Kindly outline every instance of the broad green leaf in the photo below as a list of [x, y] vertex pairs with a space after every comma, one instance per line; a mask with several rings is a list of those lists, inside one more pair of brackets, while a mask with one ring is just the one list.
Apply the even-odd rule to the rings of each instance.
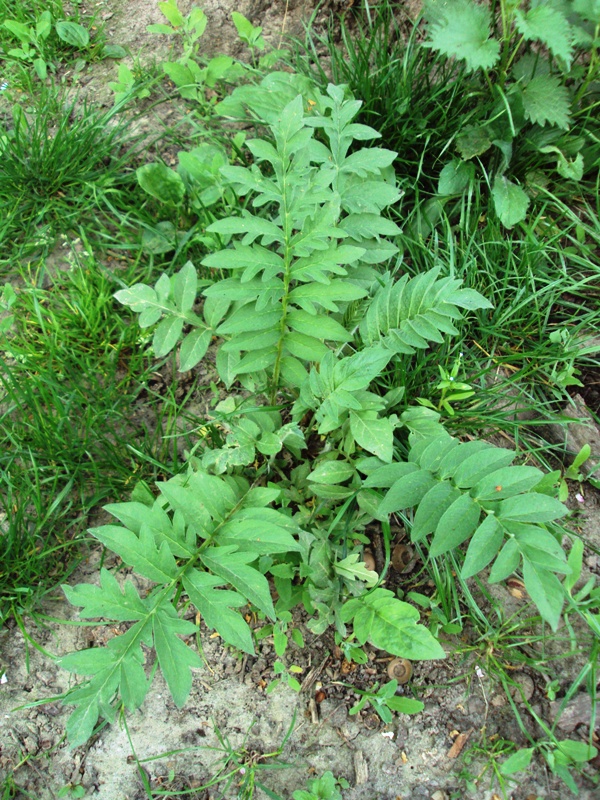
[[203, 551], [201, 558], [207, 568], [233, 586], [237, 591], [270, 618], [275, 621], [275, 614], [268, 582], [263, 574], [249, 564], [257, 558], [256, 554], [237, 552], [235, 545], [225, 547], [211, 547]]
[[461, 573], [463, 580], [471, 577], [485, 568], [494, 558], [500, 549], [504, 538], [504, 530], [493, 514], [489, 514], [479, 526], [473, 535], [468, 547]]
[[455, 548], [472, 535], [478, 525], [481, 513], [481, 509], [470, 496], [465, 494], [456, 499], [440, 518], [430, 545], [430, 556], [435, 557]]
[[322, 339], [339, 342], [344, 342], [351, 341], [353, 337], [342, 325], [330, 317], [323, 315], [316, 316], [303, 310], [293, 310], [288, 313], [286, 321], [290, 328], [296, 331], [313, 337], [317, 335], [318, 339]]
[[469, 71], [480, 69], [488, 70], [494, 67], [499, 57], [500, 51], [499, 41], [490, 38], [491, 30], [491, 18], [489, 9], [468, 0], [448, 0], [442, 7], [431, 5], [439, 12], [436, 19], [429, 25], [429, 47], [447, 56], [464, 60]]
[[492, 195], [496, 212], [502, 223], [505, 227], [511, 228], [518, 223], [524, 221], [529, 203], [529, 198], [525, 193], [522, 188], [502, 175], [495, 175], [492, 191]]
[[561, 752], [565, 754], [571, 760], [577, 763], [583, 763], [592, 760], [597, 756], [598, 752], [597, 748], [582, 741], [570, 740], [562, 740], [558, 742], [558, 746]]
[[459, 159], [454, 159], [442, 169], [438, 182], [438, 194], [445, 196], [459, 195], [465, 190], [474, 176], [474, 169], [473, 165]]
[[341, 173], [353, 173], [363, 177], [373, 173], [378, 174], [381, 169], [384, 169], [392, 164], [398, 153], [393, 151], [381, 148], [363, 148], [346, 157], [342, 163], [341, 168]]
[[493, 145], [487, 128], [478, 126], [465, 126], [464, 130], [460, 132], [456, 139], [456, 147], [463, 159], [468, 160], [484, 153]]
[[138, 283], [126, 289], [120, 290], [113, 295], [119, 302], [130, 307], [135, 313], [140, 313], [146, 309], [150, 305], [154, 305], [158, 302], [156, 291], [148, 285]]
[[167, 20], [175, 27], [182, 27], [185, 23], [185, 19], [177, 5], [177, 0], [164, 0], [158, 3], [158, 7]]
[[582, 540], [578, 538], [575, 538], [572, 543], [571, 549], [569, 553], [567, 562], [571, 570], [571, 573], [567, 575], [564, 581], [565, 589], [569, 592], [571, 592], [581, 575], [583, 564], [584, 545]]
[[117, 621], [140, 620], [148, 614], [148, 610], [131, 581], [125, 580], [122, 591], [113, 575], [102, 567], [100, 574], [100, 586], [89, 584], [79, 584], [73, 587], [63, 584], [62, 588], [68, 600], [72, 605], [83, 607], [79, 613], [80, 617], [85, 618], [103, 617]]
[[523, 104], [525, 115], [532, 123], [543, 126], [547, 123], [557, 126], [565, 130], [569, 128], [571, 104], [568, 90], [556, 76], [548, 74], [539, 74], [532, 78], [522, 90]]
[[236, 592], [214, 588], [222, 583], [223, 579], [199, 571], [195, 569], [188, 569], [183, 578], [183, 585], [191, 601], [202, 615], [208, 627], [217, 631], [227, 644], [231, 645], [254, 656], [254, 650], [250, 628], [241, 615], [231, 609], [242, 607], [246, 601]]
[[386, 705], [393, 711], [397, 713], [412, 714], [420, 713], [424, 710], [425, 706], [423, 702], [414, 698], [394, 696], [387, 700]]
[[268, 268], [272, 274], [278, 274], [284, 270], [284, 263], [281, 256], [270, 250], [257, 244], [250, 246], [235, 243], [235, 247], [210, 254], [203, 259], [202, 264], [211, 268], [226, 269], [250, 269], [251, 273], [257, 274]]
[[169, 583], [177, 574], [177, 565], [166, 542], [157, 547], [153, 534], [148, 526], [142, 526], [139, 538], [133, 533], [125, 528], [113, 525], [106, 525], [99, 528], [90, 529], [90, 533], [116, 554], [127, 564], [152, 581], [159, 584]]
[[385, 496], [379, 507], [379, 514], [388, 515], [403, 509], [411, 508], [419, 504], [427, 493], [438, 483], [432, 474], [426, 470], [418, 470], [402, 477], [394, 483]]
[[303, 385], [308, 377], [307, 371], [299, 360], [290, 356], [284, 356], [281, 360], [281, 376], [287, 385], [292, 387], [299, 388]]
[[526, 590], [540, 612], [541, 616], [549, 623], [553, 630], [557, 630], [563, 605], [564, 597], [563, 587], [555, 574], [532, 562], [524, 556], [523, 561], [523, 578]]
[[86, 703], [84, 698], [82, 704], [78, 706], [68, 719], [66, 725], [66, 732], [71, 747], [76, 747], [85, 744], [92, 735], [97, 722], [100, 716], [100, 710], [97, 702], [93, 702]]
[[471, 495], [479, 501], [485, 501], [502, 500], [530, 490], [539, 483], [543, 476], [542, 472], [535, 467], [523, 466], [509, 466], [492, 472], [478, 481], [471, 491]]
[[506, 776], [511, 775], [517, 772], [525, 770], [529, 767], [535, 748], [527, 748], [519, 750], [513, 754], [500, 765], [500, 773]]
[[557, 9], [548, 4], [539, 3], [533, 8], [525, 12], [519, 9], [515, 10], [515, 22], [517, 29], [526, 40], [540, 41], [548, 48], [553, 55], [564, 60], [569, 69], [572, 56], [572, 30], [565, 16]]
[[162, 202], [177, 204], [181, 202], [185, 194], [185, 186], [182, 179], [178, 173], [171, 169], [161, 162], [154, 162], [143, 165], [136, 170], [136, 175], [138, 182], [144, 191]]
[[115, 661], [114, 653], [107, 648], [101, 647], [90, 647], [90, 648], [70, 653], [58, 659], [59, 665], [65, 670], [82, 675], [95, 675], [105, 670], [113, 665]]
[[351, 433], [358, 445], [387, 463], [391, 462], [393, 457], [393, 434], [394, 428], [389, 419], [371, 419], [350, 410], [350, 423]]
[[[246, 234], [243, 241], [243, 245], [250, 245], [258, 237], [265, 237], [270, 240], [283, 243], [283, 234], [281, 230], [275, 223], [263, 218], [247, 214], [246, 216], [240, 217], [229, 217], [218, 220], [207, 227], [206, 231], [222, 234]], [[207, 263], [205, 258], [203, 263]]]
[[251, 351], [239, 360], [234, 367], [234, 371], [236, 375], [248, 373], [256, 373], [260, 371], [272, 368], [276, 362], [277, 352], [272, 346]]
[[507, 540], [496, 559], [492, 568], [488, 579], [490, 583], [495, 583], [507, 578], [518, 568], [521, 557], [516, 539], [512, 538]]
[[184, 321], [181, 317], [169, 316], [160, 322], [155, 331], [153, 338], [153, 349], [156, 357], [160, 358], [168, 354], [176, 345], [182, 333]]
[[328, 349], [320, 340], [308, 335], [301, 333], [288, 331], [284, 336], [284, 346], [291, 355], [306, 361], [311, 361], [320, 362]]
[[368, 476], [363, 483], [364, 487], [390, 488], [400, 479], [412, 473], [417, 473], [419, 469], [416, 464], [408, 462], [395, 462], [374, 469]]
[[408, 460], [412, 462], [416, 462], [424, 469], [434, 472], [438, 471], [442, 461], [448, 453], [460, 444], [459, 440], [452, 437], [444, 430], [440, 435], [419, 438], [417, 441], [412, 441], [416, 438], [411, 435], [411, 449], [409, 453]]
[[392, 654], [410, 659], [421, 660], [444, 658], [445, 654], [442, 647], [426, 628], [418, 623], [420, 613], [413, 607], [397, 599], [391, 591], [379, 588], [367, 594], [349, 601], [341, 609], [341, 619], [346, 622], [352, 621], [356, 638], [361, 645], [368, 641], [374, 646]]
[[471, 457], [476, 454], [482, 459], [486, 457], [487, 451], [493, 449], [493, 446], [481, 440], [475, 440], [464, 443], [459, 443], [458, 447], [450, 448], [441, 461], [438, 470], [439, 476], [443, 479], [452, 478], [462, 463]]
[[122, 700], [126, 708], [130, 711], [134, 711], [142, 705], [150, 688], [150, 683], [146, 677], [142, 661], [134, 658], [130, 658], [121, 664], [119, 690]]
[[62, 20], [57, 22], [55, 26], [56, 32], [60, 39], [68, 44], [80, 49], [87, 47], [90, 40], [89, 31], [81, 25], [75, 22]]
[[391, 352], [378, 344], [364, 349], [350, 357], [344, 358], [334, 365], [334, 379], [337, 387], [349, 392], [367, 388], [372, 381], [385, 369], [392, 356]]
[[263, 509], [258, 509], [251, 516], [252, 509], [247, 509], [244, 514], [245, 518], [239, 518], [243, 515], [239, 512], [235, 518], [225, 523], [219, 530], [216, 536], [216, 541], [221, 545], [237, 544], [241, 550], [261, 555], [299, 551], [301, 547], [287, 530], [264, 519], [262, 513]]
[[428, 535], [433, 533], [446, 510], [460, 497], [459, 491], [448, 481], [440, 481], [435, 484], [422, 499], [415, 514], [411, 531], [411, 541], [416, 542], [421, 541]]
[[350, 463], [343, 461], [330, 460], [319, 463], [317, 467], [308, 474], [307, 479], [318, 483], [332, 485], [342, 483], [352, 477], [356, 473], [354, 468]]
[[474, 454], [463, 461], [457, 468], [452, 477], [454, 484], [460, 488], [470, 488], [476, 484], [492, 471], [509, 466], [516, 457], [516, 451], [494, 447]]
[[180, 709], [185, 703], [191, 690], [192, 682], [191, 668], [198, 668], [202, 666], [202, 662], [198, 654], [184, 643], [177, 634], [193, 634], [196, 630], [196, 625], [180, 618], [170, 603], [160, 605], [153, 617], [154, 644], [159, 665], [166, 681], [176, 706]]
[[197, 289], [198, 283], [196, 270], [191, 261], [188, 261], [172, 279], [173, 289], [173, 296], [178, 309], [183, 312], [191, 310], [196, 299]]
[[255, 307], [251, 305], [245, 306], [237, 310], [217, 328], [216, 332], [220, 335], [233, 335], [239, 333], [253, 332], [270, 330], [280, 322], [281, 316], [280, 310], [273, 310], [269, 309], [257, 311]]
[[367, 568], [364, 562], [360, 561], [360, 555], [357, 553], [353, 553], [337, 562], [333, 564], [335, 573], [348, 580], [358, 580], [362, 581], [369, 587], [374, 586], [378, 580], [378, 576], [376, 572]]
[[211, 331], [207, 329], [198, 329], [192, 331], [186, 335], [181, 344], [179, 352], [179, 371], [184, 372], [189, 370], [196, 366], [202, 359], [206, 353], [211, 341]]
[[193, 99], [197, 97], [196, 83], [197, 83], [191, 70], [183, 64], [172, 62], [165, 62], [162, 66], [165, 73], [168, 77], [181, 91], [182, 96], [188, 99]]
[[554, 498], [534, 492], [526, 494], [508, 498], [500, 503], [497, 515], [500, 520], [510, 520], [518, 522], [537, 523], [549, 522], [566, 515], [569, 511], [564, 505]]

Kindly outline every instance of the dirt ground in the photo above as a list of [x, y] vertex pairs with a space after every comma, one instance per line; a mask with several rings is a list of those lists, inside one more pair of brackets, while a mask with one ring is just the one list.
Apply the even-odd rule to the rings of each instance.
[[[343, 793], [344, 800], [495, 800], [502, 796], [486, 758], [473, 753], [470, 765], [463, 758], [472, 748], [504, 740], [528, 747], [504, 692], [486, 668], [486, 644], [448, 638], [443, 643], [448, 655], [444, 661], [415, 663], [413, 683], [426, 709], [414, 718], [399, 714], [387, 726], [369, 709], [352, 717], [348, 712], [358, 698], [352, 687], [364, 689], [388, 680], [386, 654], [372, 650], [366, 665], [356, 666], [344, 662], [330, 635], [314, 638], [299, 615], [297, 622], [307, 643], [303, 649], [292, 646], [285, 661], [301, 667], [302, 692], [280, 686], [268, 696], [264, 689], [273, 676], [273, 639], [264, 638], [255, 657], [239, 657], [205, 631], [202, 637], [206, 667], [196, 671], [191, 697], [183, 710], [177, 710], [159, 674], [141, 711], [103, 729], [83, 747], [69, 750], [63, 733], [70, 710], [49, 699], [70, 688], [73, 677], [58, 668], [51, 657], [99, 644], [112, 632], [100, 626], [80, 626], [48, 621], [43, 629], [27, 621], [27, 639], [14, 621], [0, 632], [0, 776], [13, 772], [16, 784], [37, 800], [82, 796], [102, 800], [136, 800], [153, 796], [174, 797], [180, 792], [205, 784], [218, 771], [223, 739], [262, 767], [257, 776], [273, 791], [285, 798], [328, 769], [351, 784]], [[267, 41], [278, 46], [282, 31], [298, 33], [315, 6], [313, 0], [241, 0], [208, 0], [203, 5], [209, 18], [210, 52], [234, 52], [234, 30], [229, 13], [236, 9], [264, 27]], [[106, 22], [110, 41], [124, 46], [136, 55], [159, 59], [167, 55], [167, 43], [146, 33], [146, 25], [163, 21], [154, 0], [110, 0], [88, 4]], [[507, 795], [515, 800], [558, 800], [571, 796], [569, 791], [537, 760], [511, 787]], [[586, 487], [573, 523], [596, 550], [600, 549], [600, 505], [597, 493]], [[563, 738], [584, 736], [591, 710], [582, 691], [569, 704], [558, 725]], [[523, 671], [517, 680], [531, 689], [531, 705], [541, 718], [551, 723], [558, 708], [547, 699], [540, 677]], [[82, 91], [111, 103], [105, 84], [116, 72], [115, 62], [104, 62], [82, 77]], [[47, 600], [43, 613], [56, 620], [76, 621], [74, 610], [58, 595]], [[561, 683], [567, 688], [585, 661], [583, 653], [560, 661]], [[73, 577], [73, 582], [97, 582], [99, 553], [94, 551]], [[493, 590], [509, 612], [518, 612], [525, 601], [499, 586]], [[266, 769], [274, 760], [264, 756], [277, 750], [289, 730], [293, 729], [281, 757], [290, 766], [285, 769]], [[585, 774], [577, 778], [583, 800], [598, 798], [598, 789]], [[562, 653], [566, 636], [564, 628], [546, 644], [547, 652]], [[598, 556], [587, 550], [585, 578], [600, 573]], [[541, 733], [516, 696], [525, 728], [537, 737]], [[235, 774], [226, 795], [234, 798], [244, 775]], [[194, 796], [217, 798], [224, 785]], [[598, 771], [598, 763], [585, 767], [589, 777]], [[179, 5], [185, 13], [193, 3], [183, 0]], [[148, 795], [140, 769], [153, 793]], [[83, 786], [84, 795], [69, 791]], [[257, 788], [256, 798], [267, 797]], [[463, 655], [454, 655], [460, 643]]]

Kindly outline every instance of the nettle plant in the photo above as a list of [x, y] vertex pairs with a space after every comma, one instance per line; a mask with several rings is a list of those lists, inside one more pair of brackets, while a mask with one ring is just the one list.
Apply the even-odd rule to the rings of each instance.
[[[475, 179], [477, 163], [480, 176], [489, 183], [494, 207], [502, 223], [509, 228], [525, 219], [531, 195], [547, 185], [553, 173], [568, 181], [581, 181], [585, 168], [593, 167], [594, 155], [585, 163], [586, 151], [592, 143], [583, 135], [570, 133], [573, 115], [585, 107], [588, 114], [597, 98], [600, 32], [600, 6], [596, 0], [496, 0], [490, 4], [479, 4], [472, 0], [425, 0], [428, 40], [424, 45], [447, 57], [462, 60], [474, 75], [473, 95], [485, 113], [458, 133], [454, 143], [459, 154], [442, 169], [438, 185], [438, 197], [429, 210], [434, 214], [440, 203], [461, 195]], [[587, 59], [586, 65], [577, 57], [584, 54]]]
[[[329, 85], [326, 95], [286, 97], [266, 137], [248, 140], [253, 166], [222, 166], [220, 175], [249, 200], [243, 213], [215, 221], [208, 231], [223, 238], [223, 248], [206, 256], [203, 266], [216, 271], [214, 282], [198, 281], [196, 270], [189, 262], [174, 276], [161, 275], [154, 287], [138, 283], [115, 297], [138, 314], [141, 327], [155, 327], [153, 345], [158, 356], [177, 348], [181, 370], [191, 370], [205, 355], [212, 340], [217, 339], [216, 369], [227, 388], [238, 380], [247, 390], [245, 398], [227, 396], [217, 407], [183, 473], [158, 484], [156, 497], [147, 487], [137, 487], [131, 501], [106, 506], [117, 522], [91, 531], [96, 538], [151, 584], [141, 595], [129, 578], [121, 583], [104, 568], [98, 585], [64, 586], [65, 593], [84, 618], [105, 618], [106, 624], [129, 623], [129, 627], [105, 646], [68, 654], [59, 660], [65, 669], [90, 678], [67, 695], [65, 702], [76, 707], [67, 725], [72, 745], [88, 739], [100, 716], [112, 721], [118, 709], [140, 707], [151, 683], [144, 660], [150, 647], [178, 707], [184, 704], [192, 686], [191, 668], [202, 665], [197, 652], [181, 638], [198, 634], [197, 615], [229, 645], [252, 655], [256, 636], [242, 610], [249, 604], [274, 634], [278, 657], [283, 656], [287, 634], [298, 642], [290, 611], [300, 603], [311, 617], [307, 627], [320, 634], [333, 624], [348, 653], [366, 643], [411, 660], [444, 658], [443, 647], [419, 620], [419, 612], [382, 585], [386, 574], [368, 570], [362, 558], [366, 524], [380, 521], [389, 562], [391, 514], [413, 509], [412, 539], [428, 545], [431, 558], [467, 544], [462, 576], [474, 575], [493, 563], [489, 579], [499, 582], [521, 567], [526, 587], [543, 618], [556, 628], [565, 594], [558, 576], [571, 571], [557, 539], [547, 524], [567, 513], [565, 506], [543, 492], [543, 474], [535, 467], [511, 465], [517, 453], [480, 441], [461, 442], [445, 431], [435, 410], [408, 407], [398, 416], [402, 386], [381, 395], [376, 379], [397, 362], [454, 334], [463, 309], [484, 309], [490, 305], [482, 296], [436, 269], [409, 279], [385, 268], [397, 249], [392, 240], [400, 230], [381, 213], [398, 199], [390, 150], [356, 146], [379, 136], [372, 128], [353, 122], [361, 103], [346, 97], [344, 87]], [[250, 113], [261, 116], [266, 92], [242, 92]], [[399, 459], [396, 432], [409, 435], [408, 459]], [[412, 700], [402, 707], [414, 714], [423, 705]]]

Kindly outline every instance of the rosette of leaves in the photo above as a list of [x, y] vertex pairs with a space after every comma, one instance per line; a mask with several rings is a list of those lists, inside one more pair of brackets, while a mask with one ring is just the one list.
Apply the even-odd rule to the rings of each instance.
[[[441, 171], [437, 194], [447, 199], [461, 195], [475, 178], [474, 161], [487, 154], [493, 205], [502, 223], [509, 228], [525, 219], [530, 200], [523, 187], [507, 175], [514, 168], [517, 148], [523, 157], [547, 155], [554, 160], [553, 168], [565, 179], [577, 181], [583, 177], [584, 165], [582, 151], [586, 139], [567, 135], [576, 104], [585, 94], [596, 73], [597, 29], [600, 19], [597, 4], [583, 0], [567, 3], [550, 3], [540, 0], [529, 3], [500, 0], [497, 18], [488, 5], [469, 0], [426, 0], [425, 5], [429, 41], [424, 45], [447, 57], [464, 61], [469, 71], [482, 77], [479, 89], [487, 99], [485, 119], [464, 127], [455, 138], [459, 156], [451, 160]], [[577, 53], [592, 49], [590, 67], [582, 79], [573, 63]], [[574, 94], [569, 90], [568, 84], [576, 86]]]

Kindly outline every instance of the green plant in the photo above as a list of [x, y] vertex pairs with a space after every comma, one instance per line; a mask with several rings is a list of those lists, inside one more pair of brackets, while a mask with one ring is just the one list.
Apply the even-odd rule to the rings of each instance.
[[[481, 116], [458, 133], [454, 143], [460, 155], [445, 166], [440, 175], [437, 192], [442, 199], [463, 194], [475, 177], [474, 162], [481, 164], [483, 178], [489, 186], [495, 210], [503, 225], [509, 228], [525, 220], [531, 197], [522, 186], [528, 184], [532, 193], [537, 183], [543, 182], [538, 173], [539, 168], [553, 167], [565, 181], [580, 181], [584, 173], [585, 137], [568, 134], [572, 120], [585, 105], [596, 102], [590, 87], [598, 72], [598, 36], [600, 17], [594, 4], [581, 0], [560, 5], [540, 2], [526, 3], [500, 0], [489, 9], [471, 0], [453, 0], [443, 3], [438, 0], [428, 0], [425, 5], [429, 41], [424, 45], [447, 57], [464, 61], [467, 71], [482, 76], [483, 82], [478, 90], [482, 107], [487, 109], [487, 119]], [[508, 178], [509, 170], [514, 170], [519, 151], [526, 154], [527, 164], [520, 184]], [[587, 67], [576, 64], [576, 56], [589, 50]], [[484, 167], [480, 157], [485, 154], [490, 158]], [[575, 82], [575, 92], [568, 89], [571, 81]]]
[[[166, 0], [158, 3], [159, 8], [169, 24], [155, 24], [148, 26], [147, 30], [154, 34], [166, 35], [179, 40], [182, 46], [182, 52], [176, 59], [167, 61], [162, 64], [163, 71], [175, 85], [183, 98], [196, 101], [206, 111], [210, 111], [218, 99], [214, 95], [214, 88], [222, 82], [231, 84], [238, 82], [256, 69], [260, 70], [270, 68], [281, 56], [277, 50], [256, 60], [255, 51], [262, 51], [265, 46], [262, 34], [262, 28], [253, 26], [240, 12], [232, 12], [232, 19], [240, 38], [250, 49], [255, 67], [251, 67], [229, 56], [219, 55], [206, 59], [201, 56], [199, 42], [205, 31], [207, 23], [207, 16], [199, 7], [193, 6], [187, 16], [178, 9], [177, 0]], [[211, 90], [212, 98], [207, 98], [206, 89]]]
[[[187, 472], [158, 484], [159, 496], [137, 491], [132, 502], [111, 504], [106, 509], [121, 523], [92, 530], [95, 537], [156, 586], [142, 598], [129, 580], [122, 584], [105, 569], [99, 586], [63, 587], [82, 617], [134, 623], [105, 647], [73, 653], [59, 659], [64, 669], [92, 677], [69, 694], [64, 702], [77, 707], [67, 723], [72, 743], [86, 741], [100, 716], [112, 721], [120, 704], [132, 710], [142, 703], [148, 689], [142, 646], [155, 648], [159, 665], [178, 707], [185, 702], [191, 687], [190, 669], [200, 665], [199, 655], [180, 638], [196, 635], [197, 627], [181, 615], [192, 604], [225, 643], [252, 654], [254, 634], [238, 609], [250, 603], [284, 636], [290, 609], [301, 602], [312, 616], [308, 628], [319, 634], [332, 624], [344, 638], [352, 624], [352, 641], [412, 659], [442, 658], [444, 650], [419, 620], [419, 611], [397, 598], [361, 560], [366, 525], [376, 518], [389, 538], [389, 515], [415, 508], [410, 536], [434, 557], [455, 551], [470, 538], [462, 569], [463, 579], [482, 571], [496, 558], [489, 579], [501, 581], [521, 566], [527, 588], [544, 619], [557, 628], [565, 595], [557, 575], [572, 572], [548, 524], [567, 512], [552, 496], [535, 491], [544, 476], [538, 468], [511, 465], [517, 453], [480, 441], [460, 442], [444, 430], [434, 410], [409, 407], [399, 416], [391, 411], [402, 398], [402, 386], [379, 395], [372, 385], [389, 366], [455, 333], [461, 309], [486, 309], [490, 304], [477, 292], [435, 269], [411, 279], [381, 269], [398, 250], [388, 238], [400, 230], [381, 214], [398, 196], [391, 164], [395, 153], [375, 147], [350, 150], [353, 142], [376, 139], [375, 130], [352, 122], [361, 105], [331, 84], [325, 96], [312, 89], [305, 101], [297, 92], [296, 77], [276, 73], [262, 83], [279, 87], [279, 95], [244, 86], [234, 91], [230, 110], [241, 103], [257, 118], [269, 116], [272, 141], [257, 138], [246, 143], [256, 162], [250, 168], [222, 166], [219, 173], [252, 201], [241, 215], [216, 220], [207, 231], [222, 238], [223, 249], [204, 258], [204, 266], [222, 271], [208, 288], [190, 263], [173, 276], [162, 275], [154, 288], [140, 283], [117, 293], [117, 298], [138, 313], [143, 327], [156, 326], [152, 347], [163, 356], [179, 346], [180, 369], [192, 369], [204, 355], [214, 334], [221, 339], [216, 361], [220, 377], [229, 388], [238, 379], [251, 393], [249, 400], [224, 400], [188, 460]], [[367, 698], [384, 715], [395, 705], [393, 682]], [[204, 299], [202, 316], [194, 310], [199, 288]], [[271, 577], [279, 598], [274, 606], [267, 576]]]
[[[97, 58], [119, 58], [125, 55], [125, 51], [119, 46], [106, 44], [102, 35], [97, 32], [93, 42], [90, 36], [90, 28], [81, 23], [79, 15], [71, 15], [67, 17], [61, 4], [53, 3], [54, 8], [42, 8], [37, 13], [15, 8], [5, 10], [0, 6], [0, 16], [3, 20], [1, 24], [0, 43], [4, 50], [7, 61], [14, 62], [32, 67], [40, 81], [45, 81], [48, 75], [48, 71], [55, 72], [58, 57], [75, 52], [89, 60]], [[18, 46], [12, 46], [17, 40]]]
[[350, 788], [348, 782], [342, 778], [336, 779], [331, 771], [327, 771], [320, 777], [309, 781], [307, 790], [295, 790], [292, 796], [294, 800], [342, 800], [341, 789], [346, 789]]
[[417, 398], [417, 402], [424, 406], [441, 412], [443, 410], [450, 416], [454, 416], [455, 412], [452, 403], [467, 399], [475, 395], [471, 385], [456, 380], [461, 366], [461, 362], [463, 354], [460, 353], [453, 366], [449, 372], [440, 365], [438, 367], [440, 373], [441, 381], [435, 386], [435, 390], [441, 394], [437, 405], [427, 399], [421, 398]]
[[386, 725], [391, 723], [393, 718], [392, 712], [408, 714], [415, 714], [423, 711], [424, 705], [421, 701], [412, 698], [396, 695], [398, 684], [398, 680], [392, 680], [380, 687], [376, 684], [371, 690], [365, 691], [354, 688], [354, 691], [360, 695], [361, 699], [350, 709], [349, 714], [354, 715], [360, 713], [368, 703]]
[[86, 104], [78, 108], [76, 101], [63, 102], [62, 96], [51, 89], [42, 89], [32, 108], [14, 105], [12, 121], [0, 143], [2, 166], [0, 173], [0, 257], [4, 263], [10, 262], [17, 246], [21, 248], [20, 253], [39, 253], [53, 244], [58, 233], [70, 233], [84, 223], [86, 211], [104, 205], [108, 198], [131, 186], [135, 178], [128, 164], [135, 140], [127, 135], [127, 121], [118, 117], [118, 107], [108, 112], [96, 110]]

